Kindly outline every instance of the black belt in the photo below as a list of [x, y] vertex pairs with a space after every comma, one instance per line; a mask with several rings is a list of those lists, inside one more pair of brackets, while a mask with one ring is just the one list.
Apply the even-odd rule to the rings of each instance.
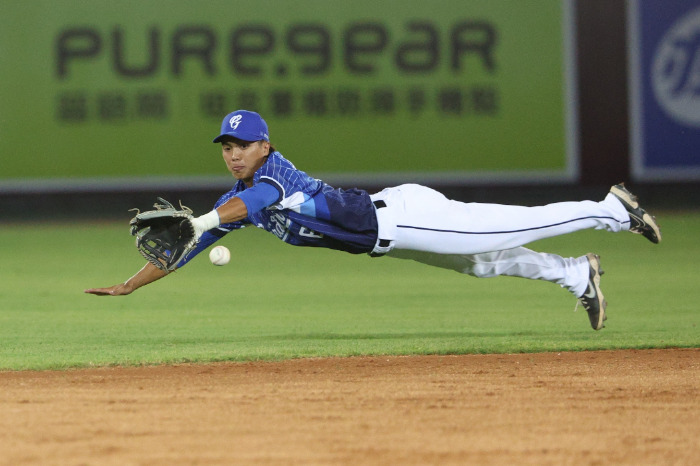
[[[377, 200], [372, 202], [376, 209], [384, 208], [388, 205], [382, 200]], [[378, 239], [378, 247], [386, 247], [390, 246], [391, 242], [390, 240]], [[377, 253], [371, 252], [368, 254], [372, 257], [380, 257], [386, 254], [384, 253]]]

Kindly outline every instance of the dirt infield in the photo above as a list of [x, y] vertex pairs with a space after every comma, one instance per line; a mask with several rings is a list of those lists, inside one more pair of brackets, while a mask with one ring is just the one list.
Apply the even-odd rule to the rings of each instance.
[[700, 465], [700, 349], [674, 349], [572, 353], [321, 359], [253, 363], [93, 369], [56, 372], [0, 372], [0, 465], [246, 465], [250, 464], [301, 465], [482, 465]]

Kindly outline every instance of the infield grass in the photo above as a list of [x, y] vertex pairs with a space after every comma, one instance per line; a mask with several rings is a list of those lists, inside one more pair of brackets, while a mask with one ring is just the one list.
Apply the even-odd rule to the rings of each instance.
[[509, 278], [479, 279], [407, 261], [288, 246], [267, 233], [251, 228], [232, 233], [218, 243], [228, 246], [235, 258], [227, 267], [214, 267], [203, 254], [182, 270], [127, 297], [97, 297], [81, 293], [86, 288], [112, 285], [127, 279], [144, 264], [124, 224], [25, 224], [0, 226], [0, 369], [51, 369], [100, 365], [130, 365], [202, 361], [237, 361], [304, 357], [391, 354], [499, 353], [682, 346], [700, 347], [700, 213], [661, 213], [664, 242], [656, 247], [637, 235], [587, 231], [530, 244], [530, 248], [574, 257], [590, 252], [600, 253], [605, 274], [601, 283], [609, 304], [607, 328], [594, 332], [582, 307], [574, 314], [575, 297], [551, 283]]

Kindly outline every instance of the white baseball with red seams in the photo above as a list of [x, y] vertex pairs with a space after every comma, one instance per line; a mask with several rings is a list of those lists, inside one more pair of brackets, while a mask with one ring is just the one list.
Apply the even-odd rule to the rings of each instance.
[[231, 256], [229, 249], [224, 246], [216, 246], [210, 251], [209, 256], [210, 260], [214, 265], [221, 266], [228, 264], [230, 260]]

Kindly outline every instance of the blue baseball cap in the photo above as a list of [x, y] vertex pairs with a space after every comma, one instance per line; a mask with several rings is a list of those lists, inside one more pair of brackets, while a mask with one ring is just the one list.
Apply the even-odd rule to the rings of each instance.
[[256, 112], [244, 110], [237, 110], [227, 115], [223, 120], [221, 126], [221, 134], [212, 141], [217, 144], [226, 136], [231, 136], [246, 141], [255, 141], [264, 140], [269, 142], [268, 126], [264, 119]]

